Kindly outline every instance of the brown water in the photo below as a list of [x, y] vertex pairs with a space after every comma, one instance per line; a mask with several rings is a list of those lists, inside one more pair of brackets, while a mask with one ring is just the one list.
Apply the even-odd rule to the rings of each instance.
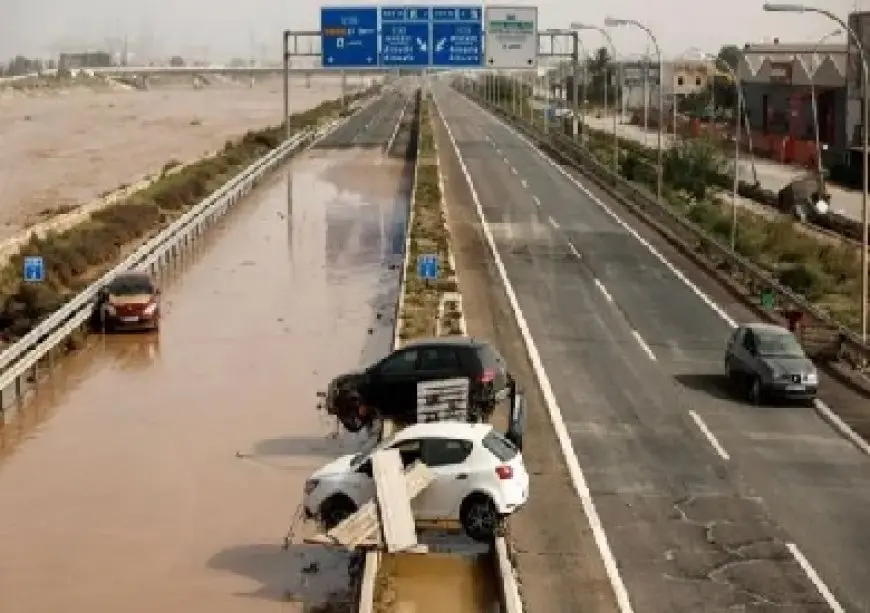
[[[401, 165], [352, 152], [310, 153], [293, 164], [291, 182], [279, 175], [259, 189], [214, 236], [185, 274], [165, 289], [166, 309], [159, 337], [135, 335], [95, 339], [91, 348], [68, 360], [3, 436], [26, 439], [0, 460], [0, 611], [7, 613], [269, 612], [303, 610], [302, 604], [345, 598], [347, 556], [313, 546], [294, 546], [282, 553], [279, 545], [297, 507], [304, 478], [327, 459], [354, 449], [362, 442], [351, 437], [326, 438], [333, 426], [315, 410], [316, 394], [333, 374], [388, 350], [398, 274], [386, 265], [395, 259], [404, 179]], [[368, 181], [342, 185], [343, 177], [359, 176], [361, 165]]]
[[498, 613], [500, 607], [494, 574], [493, 559], [488, 555], [466, 555], [431, 553], [426, 555], [414, 554], [401, 554], [385, 557], [382, 571], [390, 577], [384, 595], [392, 604], [382, 604], [379, 612], [388, 613]]

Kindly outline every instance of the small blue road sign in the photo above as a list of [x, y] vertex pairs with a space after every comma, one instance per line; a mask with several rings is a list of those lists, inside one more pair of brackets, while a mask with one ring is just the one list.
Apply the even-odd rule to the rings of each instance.
[[439, 260], [437, 255], [431, 254], [418, 255], [417, 262], [417, 277], [423, 280], [433, 280], [437, 279], [439, 270]]
[[44, 260], [42, 256], [25, 256], [23, 262], [23, 279], [27, 282], [43, 282], [45, 274]]
[[321, 7], [322, 63], [323, 68], [343, 68], [376, 67], [378, 63], [378, 7]]
[[483, 40], [482, 11], [480, 6], [458, 6], [454, 7], [432, 7], [432, 65], [436, 67], [480, 67], [483, 62]]
[[427, 7], [416, 7], [390, 6], [380, 8], [381, 26], [380, 42], [381, 54], [381, 67], [427, 67], [431, 60], [431, 9]]

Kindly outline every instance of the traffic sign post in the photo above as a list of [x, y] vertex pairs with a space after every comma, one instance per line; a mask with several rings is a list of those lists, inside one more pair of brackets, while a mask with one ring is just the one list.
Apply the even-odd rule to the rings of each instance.
[[[397, 6], [373, 7], [321, 7], [322, 67], [339, 69], [354, 68], [475, 68], [484, 66], [484, 9], [479, 5], [447, 6]], [[537, 22], [534, 18], [535, 34]]]
[[432, 66], [445, 68], [458, 67], [464, 68], [479, 67], [483, 64], [483, 40], [482, 9], [477, 6], [460, 6], [455, 7], [432, 7]]
[[378, 67], [378, 7], [321, 7], [322, 67], [327, 68], [343, 68]]
[[380, 45], [381, 49], [381, 66], [397, 68], [425, 68], [431, 64], [431, 9], [427, 7], [414, 7], [388, 6], [380, 9], [381, 23]]
[[23, 278], [25, 282], [38, 283], [44, 281], [45, 271], [43, 256], [27, 256], [23, 258]]
[[537, 64], [538, 50], [538, 7], [520, 6], [487, 6], [485, 12], [484, 28], [485, 34], [486, 68], [511, 70], [536, 68]]
[[418, 278], [427, 282], [431, 280], [437, 279], [439, 270], [439, 263], [438, 256], [434, 254], [420, 254], [417, 259], [417, 274]]

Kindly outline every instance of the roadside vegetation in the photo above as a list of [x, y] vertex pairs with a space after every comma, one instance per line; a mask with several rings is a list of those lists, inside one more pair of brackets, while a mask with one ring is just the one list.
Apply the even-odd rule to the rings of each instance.
[[[738, 253], [769, 271], [780, 283], [806, 298], [841, 324], [854, 329], [860, 321], [860, 272], [859, 250], [850, 245], [821, 240], [803, 231], [795, 221], [785, 216], [773, 219], [741, 207], [737, 215], [735, 248]], [[730, 197], [722, 198], [722, 187], [731, 185], [732, 177], [725, 157], [717, 144], [703, 139], [683, 140], [665, 153], [663, 168], [664, 183], [663, 198], [671, 210], [689, 219], [724, 245], [730, 245], [732, 222]], [[654, 196], [656, 189], [655, 152], [633, 141], [620, 139], [619, 174]], [[600, 165], [609, 169], [613, 169], [613, 136], [587, 128], [586, 148]], [[764, 203], [777, 196], [744, 183], [740, 192], [744, 197]], [[510, 83], [499, 84], [495, 91], [511, 92]], [[508, 92], [500, 102], [510, 111], [511, 100]], [[571, 133], [568, 119], [564, 128]]]
[[[123, 201], [92, 213], [85, 221], [63, 232], [48, 234], [40, 238], [34, 233], [30, 239], [0, 272], [0, 334], [7, 343], [23, 336], [43, 319], [114, 265], [121, 257], [155, 234], [217, 189], [255, 160], [278, 146], [283, 140], [284, 126], [275, 126], [256, 131], [250, 131], [236, 141], [227, 141], [222, 151], [183, 168], [177, 172], [167, 174], [178, 162], [170, 159], [166, 164], [161, 178], [149, 187], [132, 195]], [[341, 100], [331, 100], [305, 112], [291, 116], [289, 120], [293, 128], [300, 129], [337, 116], [341, 108]], [[22, 280], [23, 257], [40, 254], [44, 259], [46, 279], [41, 283], [27, 283]], [[364, 96], [370, 92], [361, 92], [348, 98], [349, 103]]]
[[[444, 335], [462, 334], [460, 306], [457, 300], [445, 300], [439, 323], [439, 305], [445, 298], [445, 294], [456, 293], [458, 289], [456, 274], [452, 267], [450, 240], [442, 197], [440, 173], [433, 132], [432, 115], [434, 102], [428, 98], [420, 102], [416, 168], [414, 190], [412, 197], [407, 252], [405, 258], [405, 282], [399, 332], [400, 340], [405, 341], [416, 338], [437, 335], [439, 331]], [[419, 278], [417, 272], [417, 262], [420, 255], [437, 255], [439, 263], [437, 279], [427, 281]]]

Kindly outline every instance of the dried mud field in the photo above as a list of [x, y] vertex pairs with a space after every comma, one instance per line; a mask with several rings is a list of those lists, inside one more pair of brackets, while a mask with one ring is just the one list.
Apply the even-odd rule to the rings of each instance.
[[[281, 75], [261, 77], [254, 82], [213, 76], [210, 83], [196, 90], [190, 77], [155, 80], [145, 91], [122, 86], [104, 87], [42, 88], [30, 91], [0, 90], [0, 240], [16, 234], [24, 227], [54, 214], [93, 200], [101, 195], [160, 171], [167, 160], [189, 161], [223, 146], [226, 140], [256, 129], [280, 123], [282, 106]], [[312, 77], [309, 88], [303, 78], [290, 80], [291, 112], [307, 109], [341, 94], [340, 79], [336, 77]], [[349, 82], [348, 90], [361, 84]]]

